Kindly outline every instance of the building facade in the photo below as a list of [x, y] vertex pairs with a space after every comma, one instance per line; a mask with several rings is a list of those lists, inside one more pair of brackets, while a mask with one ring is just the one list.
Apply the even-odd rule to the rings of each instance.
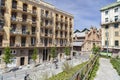
[[102, 34], [102, 45], [103, 49], [105, 49], [114, 53], [120, 53], [120, 13], [119, 15], [120, 11], [120, 0], [117, 0], [117, 1], [113, 3], [102, 8], [101, 9], [101, 20]]
[[91, 52], [91, 51], [93, 47], [93, 45], [100, 46], [101, 48], [101, 30], [97, 30], [96, 28], [92, 27], [89, 29], [85, 29], [81, 31], [77, 31], [79, 30], [75, 31], [75, 32], [73, 36], [73, 45], [72, 43], [73, 47], [73, 52], [75, 55], [75, 53], [79, 54], [87, 52]]
[[93, 27], [92, 26], [88, 32], [86, 32], [84, 44], [83, 42], [82, 46], [82, 50], [83, 52], [86, 51], [91, 52], [94, 45], [101, 47], [101, 29], [97, 30], [97, 28]]
[[37, 48], [38, 57], [36, 61], [38, 62], [36, 63], [41, 63], [45, 61], [50, 61], [51, 57], [50, 55], [50, 51], [51, 47], [55, 47], [56, 45], [58, 57], [59, 59], [63, 58], [64, 54], [64, 49], [66, 46], [70, 48], [72, 48], [71, 47], [70, 43], [72, 42], [73, 26], [73, 20], [74, 18], [72, 14], [68, 13], [58, 9], [54, 6], [48, 3], [41, 0], [0, 0], [0, 68], [4, 67], [4, 62], [2, 58], [4, 55], [4, 48], [8, 46], [9, 47], [11, 48], [11, 53], [14, 55], [13, 62], [7, 66], [18, 66], [27, 65], [32, 63], [32, 59], [31, 57], [33, 53], [34, 48]]

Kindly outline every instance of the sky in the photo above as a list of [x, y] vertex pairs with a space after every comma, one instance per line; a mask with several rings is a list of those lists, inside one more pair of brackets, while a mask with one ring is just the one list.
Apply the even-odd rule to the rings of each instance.
[[56, 7], [62, 10], [70, 13], [74, 15], [74, 30], [78, 29], [81, 30], [85, 28], [90, 28], [92, 26], [99, 28], [100, 28], [101, 15], [100, 10], [102, 7], [117, 1], [118, 0], [43, 0], [45, 1], [52, 4]]

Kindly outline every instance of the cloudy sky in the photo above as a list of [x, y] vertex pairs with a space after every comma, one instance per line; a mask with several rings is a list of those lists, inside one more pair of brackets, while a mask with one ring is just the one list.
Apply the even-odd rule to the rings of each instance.
[[74, 16], [74, 30], [79, 29], [80, 29], [80, 30], [85, 28], [85, 27], [89, 28], [92, 24], [92, 26], [100, 27], [100, 11], [99, 11], [101, 8], [102, 7], [109, 4], [118, 1], [116, 0], [45, 0], [45, 1], [50, 3], [54, 5], [58, 8], [73, 14]]

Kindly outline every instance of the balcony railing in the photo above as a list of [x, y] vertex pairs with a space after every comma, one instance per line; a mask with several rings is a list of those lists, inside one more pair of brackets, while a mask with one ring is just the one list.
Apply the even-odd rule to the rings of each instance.
[[101, 25], [105, 25], [109, 24], [118, 23], [120, 22], [120, 19], [116, 20], [117, 21], [113, 20], [109, 20], [108, 22], [101, 22]]
[[27, 8], [24, 8], [23, 6], [23, 11], [27, 12]]
[[32, 43], [28, 46], [35, 46], [37, 44], [34, 43]]
[[17, 9], [17, 4], [13, 4], [12, 7], [12, 8]]
[[21, 34], [23, 33], [19, 30], [11, 30], [9, 31], [13, 34]]
[[26, 43], [21, 43], [21, 46], [25, 46]]
[[9, 43], [11, 44], [9, 45], [14, 47], [15, 45], [15, 43]]
[[44, 18], [52, 19], [54, 17], [51, 15], [42, 14], [40, 15]]

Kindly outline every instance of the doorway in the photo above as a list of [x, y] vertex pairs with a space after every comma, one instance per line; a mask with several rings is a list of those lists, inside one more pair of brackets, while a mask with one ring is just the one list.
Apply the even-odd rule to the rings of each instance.
[[20, 63], [21, 66], [24, 65], [25, 58], [23, 56], [22, 58], [21, 56]]
[[47, 49], [43, 49], [43, 61], [46, 61], [47, 59], [48, 54], [48, 50]]

